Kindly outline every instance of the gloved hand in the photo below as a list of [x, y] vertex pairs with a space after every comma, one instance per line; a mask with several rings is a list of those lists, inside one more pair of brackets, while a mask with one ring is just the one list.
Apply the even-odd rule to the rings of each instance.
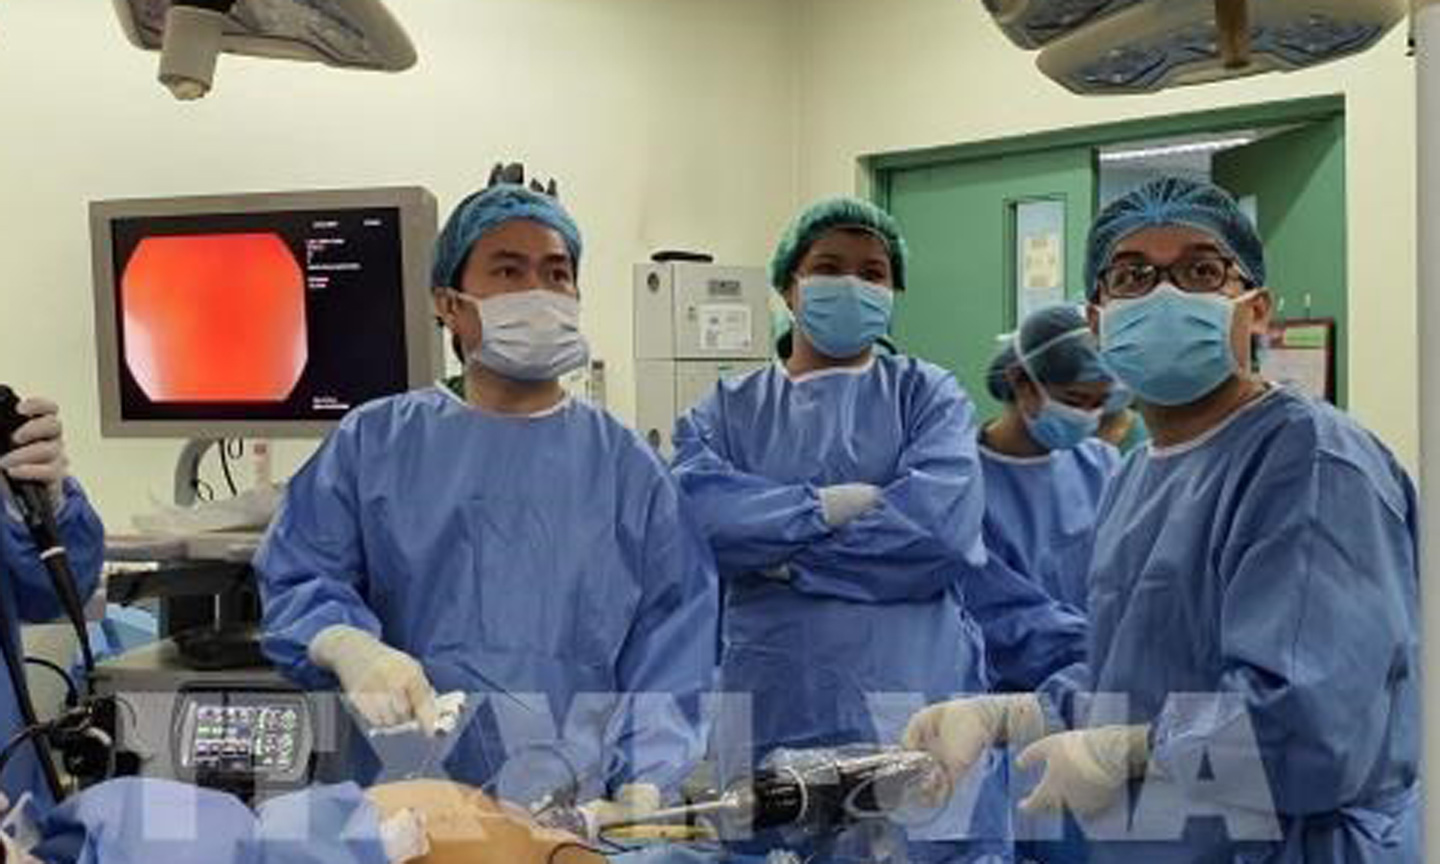
[[882, 492], [879, 487], [864, 483], [848, 483], [823, 487], [818, 490], [824, 521], [832, 528], [840, 527], [873, 508], [879, 500]]
[[379, 835], [389, 864], [407, 864], [427, 856], [431, 851], [427, 830], [427, 820], [423, 814], [413, 809], [406, 808], [384, 819], [379, 826]]
[[1047, 737], [1028, 747], [1017, 760], [1016, 766], [1025, 769], [1044, 763], [1045, 769], [1039, 785], [1020, 805], [1024, 812], [1058, 811], [1066, 807], [1078, 815], [1090, 815], [1107, 809], [1116, 799], [1121, 789], [1131, 777], [1144, 775], [1149, 756], [1149, 727], [1145, 725], [1111, 726], [1065, 732]]
[[345, 692], [367, 722], [376, 727], [392, 727], [414, 719], [426, 736], [433, 736], [436, 732], [437, 714], [436, 695], [420, 663], [408, 654], [388, 646], [362, 630], [344, 625], [334, 625], [320, 632], [307, 648], [310, 659], [317, 665], [331, 671], [338, 677]]
[[58, 405], [46, 399], [28, 398], [18, 404], [19, 413], [31, 419], [19, 428], [13, 436], [14, 449], [0, 458], [0, 468], [10, 477], [16, 480], [41, 482], [45, 485], [56, 509], [63, 503], [63, 482], [68, 472], [68, 462], [63, 443], [63, 429], [58, 417]]
[[7, 864], [44, 864], [28, 852], [41, 840], [38, 826], [34, 821], [32, 812], [26, 812], [31, 796], [27, 791], [20, 797], [17, 811], [12, 812], [9, 798], [0, 792], [0, 862]]
[[7, 864], [44, 864], [31, 855], [6, 833], [0, 831], [0, 860]]
[[[1016, 694], [970, 697], [927, 707], [912, 717], [903, 736], [902, 745], [907, 749], [929, 752], [944, 768], [952, 785], [963, 779], [991, 746], [1005, 744], [1018, 748], [1026, 746], [1044, 736], [1046, 723], [1044, 711], [1038, 697], [1032, 694]], [[932, 797], [948, 795], [948, 790], [929, 790]]]
[[604, 830], [609, 826], [642, 818], [660, 809], [661, 797], [659, 788], [651, 784], [639, 783], [622, 786], [613, 800], [599, 799], [581, 805], [579, 809], [585, 820], [587, 839], [593, 842], [599, 840]]

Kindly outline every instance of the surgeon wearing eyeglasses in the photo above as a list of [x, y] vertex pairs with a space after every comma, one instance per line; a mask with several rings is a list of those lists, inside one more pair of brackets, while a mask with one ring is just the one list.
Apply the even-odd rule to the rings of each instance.
[[1087, 267], [1091, 315], [1107, 365], [1133, 392], [1155, 439], [1126, 462], [1101, 505], [1090, 578], [1091, 633], [1087, 674], [1047, 683], [1038, 694], [963, 700], [927, 709], [912, 720], [910, 736], [960, 774], [991, 744], [1006, 744], [1044, 777], [1022, 807], [1034, 811], [1067, 809], [1110, 831], [1091, 831], [1091, 861], [1420, 862], [1418, 591], [1415, 490], [1384, 444], [1336, 408], [1262, 379], [1251, 371], [1252, 340], [1268, 328], [1271, 306], [1262, 240], [1229, 194], [1207, 183], [1167, 178], [1139, 189], [1102, 211], [1091, 234]]

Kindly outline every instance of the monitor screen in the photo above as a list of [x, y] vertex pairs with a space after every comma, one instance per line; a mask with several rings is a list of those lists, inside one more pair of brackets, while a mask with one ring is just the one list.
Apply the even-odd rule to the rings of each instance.
[[306, 434], [329, 427], [355, 406], [434, 379], [435, 365], [416, 358], [435, 357], [433, 326], [427, 327], [429, 291], [410, 276], [421, 253], [406, 247], [414, 219], [399, 202], [315, 202], [307, 206], [268, 208], [143, 207], [150, 212], [115, 212], [103, 220], [105, 276], [97, 281], [97, 325], [110, 357], [102, 359], [102, 383], [113, 406], [106, 434], [167, 434], [191, 437], [231, 437], [266, 426], [269, 434]]

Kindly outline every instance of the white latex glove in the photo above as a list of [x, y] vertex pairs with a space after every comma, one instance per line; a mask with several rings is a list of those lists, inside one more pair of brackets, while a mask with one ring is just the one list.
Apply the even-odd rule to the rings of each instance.
[[651, 784], [627, 784], [620, 789], [613, 800], [601, 799], [588, 802], [578, 807], [586, 822], [587, 839], [593, 842], [599, 840], [604, 830], [611, 825], [642, 819], [660, 809], [661, 797], [659, 788]]
[[380, 837], [389, 864], [407, 864], [425, 857], [431, 852], [427, 831], [427, 822], [424, 816], [414, 810], [406, 808], [393, 815], [381, 823], [379, 829]]
[[0, 458], [0, 468], [10, 477], [16, 480], [41, 482], [45, 485], [56, 509], [63, 503], [63, 482], [68, 473], [68, 463], [63, 442], [63, 429], [58, 416], [58, 405], [46, 399], [30, 398], [21, 401], [18, 406], [19, 413], [31, 419], [19, 428], [12, 437], [15, 449]]
[[1103, 811], [1113, 804], [1128, 780], [1134, 776], [1143, 776], [1149, 756], [1149, 727], [1144, 725], [1111, 726], [1065, 732], [1044, 738], [1026, 749], [1017, 760], [1016, 765], [1024, 770], [1043, 763], [1045, 770], [1039, 785], [1019, 806], [1026, 812], [1058, 811], [1067, 807], [1077, 815], [1089, 815]]
[[331, 671], [338, 677], [345, 692], [367, 722], [376, 727], [392, 727], [414, 720], [426, 736], [435, 735], [437, 718], [436, 695], [419, 662], [409, 655], [384, 644], [366, 632], [350, 626], [337, 625], [321, 630], [308, 647], [309, 658], [317, 665]]
[[44, 864], [29, 854], [29, 849], [39, 842], [38, 828], [24, 810], [31, 796], [29, 792], [22, 794], [20, 800], [21, 812], [10, 813], [10, 800], [0, 792], [0, 860], [7, 864]]
[[847, 483], [823, 487], [818, 490], [824, 520], [830, 527], [835, 528], [842, 526], [873, 508], [879, 500], [882, 492], [878, 486], [862, 483]]
[[23, 849], [7, 834], [0, 832], [0, 860], [8, 864], [44, 864]]
[[[1017, 748], [1024, 747], [1044, 735], [1046, 724], [1043, 706], [1034, 694], [982, 696], [962, 699], [927, 707], [912, 717], [904, 733], [902, 744], [907, 749], [927, 752], [940, 762], [953, 785], [963, 779], [991, 746], [1006, 745]], [[949, 790], [928, 790], [933, 798]]]

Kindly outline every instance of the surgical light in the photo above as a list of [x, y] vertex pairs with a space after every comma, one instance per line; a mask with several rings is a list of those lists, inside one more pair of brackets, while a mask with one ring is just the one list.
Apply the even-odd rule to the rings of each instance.
[[416, 52], [406, 32], [380, 0], [112, 0], [128, 39], [139, 48], [161, 52], [159, 79], [180, 100], [200, 99], [211, 90], [217, 58], [221, 52], [269, 58], [317, 62], [341, 68], [396, 72], [410, 68], [416, 61]]
[[1020, 47], [1029, 49], [1038, 48], [1092, 21], [1139, 3], [1144, 0], [985, 0], [985, 4], [1005, 33]]
[[1039, 50], [1038, 65], [1043, 72], [1072, 91], [1083, 94], [1117, 94], [1138, 93], [1274, 71], [1295, 71], [1358, 53], [1374, 45], [1407, 15], [1408, 0], [1113, 0], [986, 0], [986, 4], [1001, 29], [1020, 47]]

